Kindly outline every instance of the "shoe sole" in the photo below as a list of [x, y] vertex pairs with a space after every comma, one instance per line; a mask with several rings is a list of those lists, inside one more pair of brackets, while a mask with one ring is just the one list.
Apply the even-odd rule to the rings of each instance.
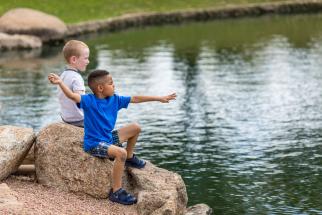
[[132, 205], [137, 203], [137, 200], [136, 200], [133, 202], [127, 203], [129, 202], [121, 202], [117, 200], [114, 200], [109, 198], [110, 201], [120, 204], [125, 205]]

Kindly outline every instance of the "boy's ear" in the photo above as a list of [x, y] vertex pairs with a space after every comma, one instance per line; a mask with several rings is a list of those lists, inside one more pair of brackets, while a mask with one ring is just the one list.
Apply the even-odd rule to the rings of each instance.
[[75, 63], [77, 58], [76, 56], [71, 56], [70, 59], [70, 63]]
[[103, 89], [103, 86], [100, 84], [97, 85], [97, 90], [100, 91], [104, 90]]

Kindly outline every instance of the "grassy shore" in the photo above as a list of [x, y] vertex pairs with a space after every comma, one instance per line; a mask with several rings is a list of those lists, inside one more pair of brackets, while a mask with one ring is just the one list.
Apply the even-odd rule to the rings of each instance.
[[285, 2], [287, 0], [211, 0], [120, 0], [116, 1], [112, 0], [80, 0], [76, 1], [72, 0], [59, 1], [45, 0], [0, 0], [0, 15], [13, 8], [23, 7], [36, 9], [56, 16], [60, 18], [67, 23], [76, 23], [84, 21], [104, 19], [130, 13], [149, 12], [166, 12], [179, 10], [215, 8], [236, 5], [242, 5], [254, 3]]

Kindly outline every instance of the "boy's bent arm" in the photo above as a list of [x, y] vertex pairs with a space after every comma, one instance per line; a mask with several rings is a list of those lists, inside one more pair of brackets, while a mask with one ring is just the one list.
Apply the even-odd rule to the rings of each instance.
[[85, 93], [85, 91], [83, 90], [77, 90], [79, 91], [74, 91], [72, 92], [76, 93], [80, 95], [84, 95]]
[[72, 91], [75, 93], [79, 93], [77, 94], [84, 95], [85, 93], [85, 91], [83, 90], [79, 90], [77, 91]]
[[172, 93], [172, 94], [165, 96], [133, 96], [131, 97], [131, 101], [129, 102], [134, 103], [138, 103], [154, 101], [158, 101], [162, 103], [167, 103], [171, 100], [174, 100], [176, 97], [176, 93]]
[[72, 92], [63, 82], [58, 75], [54, 74], [55, 73], [50, 73], [48, 76], [48, 80], [53, 84], [59, 85], [65, 95], [70, 99], [77, 103], [80, 103], [81, 99], [81, 95], [77, 93]]

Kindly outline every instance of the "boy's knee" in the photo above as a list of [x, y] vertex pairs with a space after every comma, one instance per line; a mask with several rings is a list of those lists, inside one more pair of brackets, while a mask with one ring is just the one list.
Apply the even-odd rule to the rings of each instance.
[[133, 123], [133, 126], [137, 133], [140, 133], [141, 131], [141, 126], [137, 123]]
[[125, 161], [127, 157], [127, 151], [125, 149], [121, 148], [120, 147], [117, 151], [115, 158], [118, 160], [123, 161], [121, 162], [125, 162]]

